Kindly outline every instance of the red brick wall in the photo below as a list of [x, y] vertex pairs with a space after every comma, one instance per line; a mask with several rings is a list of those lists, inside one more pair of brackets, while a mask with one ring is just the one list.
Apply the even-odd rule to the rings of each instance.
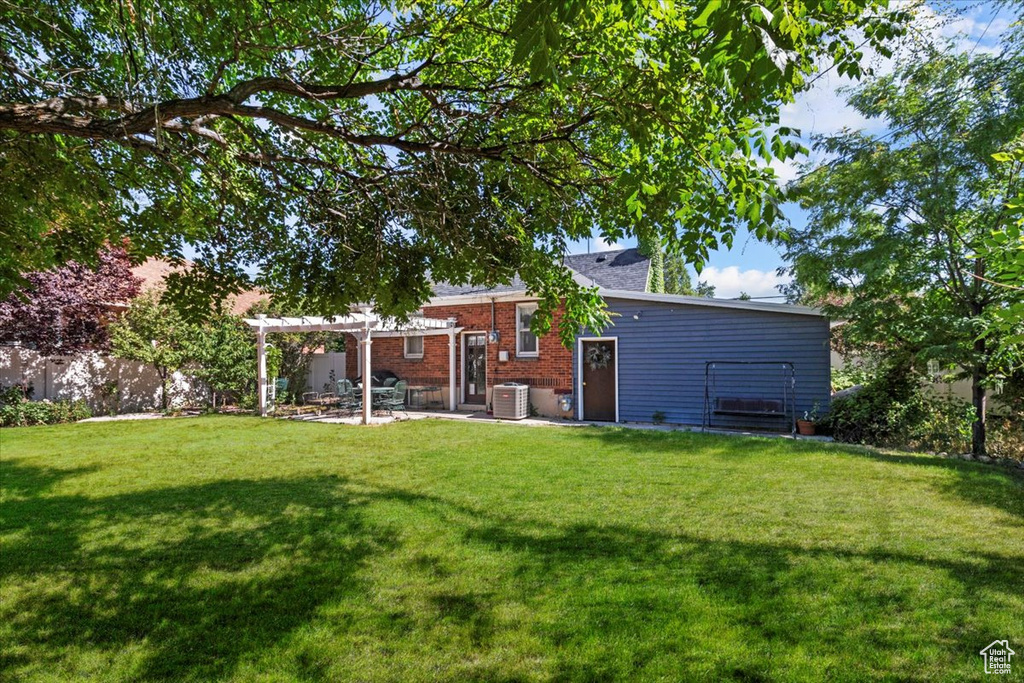
[[[495, 302], [495, 328], [500, 332], [500, 341], [487, 344], [487, 387], [509, 381], [523, 382], [537, 388], [572, 389], [572, 352], [562, 346], [557, 331], [564, 312], [563, 307], [554, 313], [552, 331], [539, 339], [539, 354], [535, 358], [516, 358], [516, 302]], [[448, 335], [424, 336], [424, 354], [422, 359], [405, 359], [402, 338], [373, 338], [371, 360], [374, 369], [388, 369], [415, 385], [437, 385], [447, 388], [449, 375], [448, 364]], [[458, 326], [467, 331], [480, 331], [486, 333], [491, 330], [491, 305], [487, 303], [444, 306], [424, 307], [424, 315], [435, 318], [456, 318]], [[353, 379], [360, 374], [357, 364], [358, 342], [349, 335], [346, 357], [347, 375]], [[461, 339], [457, 337], [456, 356], [457, 386], [461, 387]], [[500, 350], [508, 351], [509, 360], [503, 363], [498, 360]]]

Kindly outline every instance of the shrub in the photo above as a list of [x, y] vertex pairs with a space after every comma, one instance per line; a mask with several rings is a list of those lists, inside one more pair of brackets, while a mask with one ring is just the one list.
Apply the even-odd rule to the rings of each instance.
[[909, 448], [938, 452], [962, 453], [971, 451], [971, 438], [974, 409], [970, 403], [956, 397], [948, 396], [931, 397], [923, 395], [924, 418], [916, 427], [905, 447]]
[[926, 417], [925, 401], [920, 389], [918, 379], [911, 368], [901, 363], [892, 363], [880, 369], [879, 373], [858, 392], [834, 401], [828, 414], [820, 423], [838, 441], [893, 447], [906, 447], [909, 434], [914, 433]]
[[44, 425], [72, 422], [91, 417], [91, 412], [85, 401], [59, 401], [53, 402], [45, 401], [20, 401], [5, 403], [0, 407], [0, 427]]
[[990, 454], [1024, 462], [1024, 372], [1019, 372], [1005, 382], [998, 406], [992, 411], [989, 417], [988, 447]]
[[831, 383], [833, 391], [840, 391], [858, 385], [863, 385], [869, 382], [871, 377], [871, 373], [860, 365], [852, 363], [843, 368], [833, 368], [831, 372]]
[[[829, 413], [819, 424], [838, 441], [910, 450], [957, 453], [971, 451], [971, 431], [975, 411], [971, 404], [957, 397], [928, 395], [922, 389], [921, 377], [907, 366], [894, 363], [883, 367], [858, 393], [834, 400]], [[1005, 392], [1000, 411], [991, 411], [988, 420], [988, 453], [993, 456], [1024, 460], [1024, 391], [1021, 396]]]

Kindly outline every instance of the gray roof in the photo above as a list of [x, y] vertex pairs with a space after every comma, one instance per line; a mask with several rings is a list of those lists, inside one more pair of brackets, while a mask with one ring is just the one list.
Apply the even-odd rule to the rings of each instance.
[[[647, 288], [650, 263], [650, 259], [640, 254], [636, 248], [585, 254], [566, 255], [564, 262], [570, 269], [590, 280], [599, 287], [612, 290], [646, 292]], [[434, 283], [434, 297], [496, 294], [526, 291], [526, 286], [517, 275], [511, 283], [489, 287], [469, 285], [455, 285], [446, 282]]]
[[455, 285], [446, 282], [434, 283], [433, 288], [435, 297], [458, 296], [480, 294], [515, 292], [521, 292], [526, 290], [526, 286], [518, 276], [515, 276], [510, 284], [500, 284], [493, 287], [488, 287], [476, 285]]
[[600, 287], [613, 290], [643, 292], [647, 291], [650, 263], [650, 259], [642, 254], [635, 248], [584, 254], [569, 255], [565, 257], [565, 264], [575, 271], [594, 281]]

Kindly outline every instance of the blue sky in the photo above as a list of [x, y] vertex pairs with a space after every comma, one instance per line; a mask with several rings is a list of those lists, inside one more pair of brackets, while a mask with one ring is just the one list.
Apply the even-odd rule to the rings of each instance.
[[[775, 275], [777, 269], [785, 264], [778, 248], [745, 234], [738, 235], [732, 250], [723, 249], [712, 254], [700, 278], [716, 286], [716, 295], [725, 298], [738, 296], [742, 292], [759, 297], [778, 295], [776, 286], [785, 280]], [[1000, 35], [1005, 32], [1013, 18], [1011, 9], [986, 1], [946, 0], [926, 3], [918, 13], [917, 28], [926, 33], [956, 40], [961, 49], [982, 52], [997, 50]], [[806, 146], [811, 135], [835, 133], [844, 128], [859, 129], [881, 134], [886, 129], [883, 122], [865, 119], [845, 105], [844, 96], [837, 90], [853, 84], [851, 80], [831, 72], [818, 79], [810, 90], [800, 94], [794, 103], [785, 107], [781, 113], [781, 124], [800, 130]], [[876, 54], [865, 54], [865, 61], [879, 73], [887, 73], [899, 57], [898, 53], [891, 61]], [[795, 205], [786, 205], [785, 212], [795, 228], [801, 228], [806, 224], [807, 214]], [[798, 163], [807, 159], [775, 167], [781, 180], [788, 181], [796, 176]], [[598, 239], [590, 241], [589, 250], [595, 251], [635, 245], [635, 240], [628, 240], [619, 245], [609, 245]], [[572, 252], [584, 252], [589, 248], [584, 241], [573, 246]]]

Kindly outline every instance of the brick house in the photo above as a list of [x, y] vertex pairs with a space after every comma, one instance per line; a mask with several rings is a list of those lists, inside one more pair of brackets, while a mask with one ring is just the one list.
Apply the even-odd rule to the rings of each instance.
[[[540, 415], [559, 416], [558, 396], [573, 393], [574, 350], [563, 347], [557, 332], [564, 310], [555, 311], [551, 332], [538, 338], [529, 331], [530, 317], [536, 308], [536, 299], [530, 296], [521, 282], [515, 280], [509, 285], [486, 289], [440, 283], [435, 285], [434, 296], [422, 311], [425, 317], [455, 320], [456, 327], [461, 328], [456, 345], [456, 391], [458, 407], [470, 409], [483, 409], [490, 405], [491, 388], [506, 381], [530, 385], [530, 402]], [[408, 381], [411, 387], [448, 387], [449, 342], [445, 336], [408, 335], [403, 337], [378, 338], [373, 341], [372, 357], [374, 370], [388, 370]], [[565, 262], [583, 284], [619, 291], [645, 292], [649, 290], [650, 260], [634, 249], [567, 256]], [[361, 365], [361, 351], [354, 337], [347, 335], [346, 375], [351, 379], [358, 377]], [[440, 392], [447, 408], [447, 391]]]

